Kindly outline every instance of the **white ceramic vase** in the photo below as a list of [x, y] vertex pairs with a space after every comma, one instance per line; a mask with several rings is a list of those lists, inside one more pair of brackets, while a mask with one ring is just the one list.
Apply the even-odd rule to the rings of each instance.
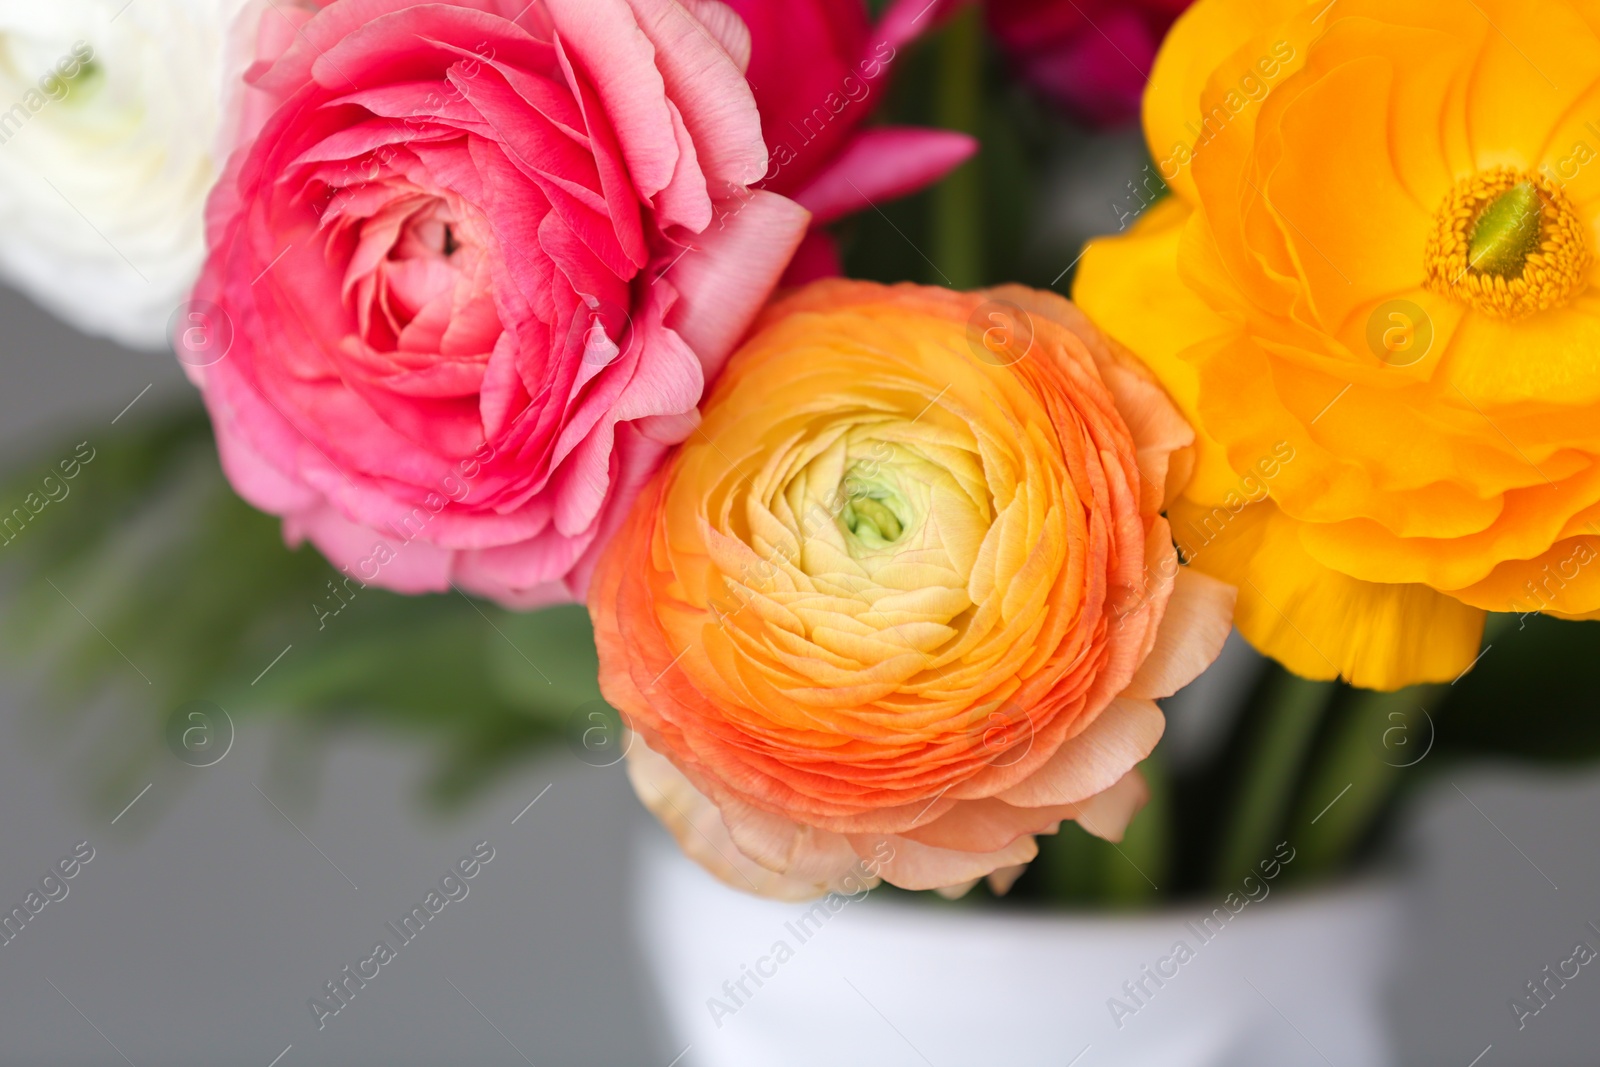
[[640, 843], [634, 920], [676, 1048], [686, 1048], [676, 1067], [807, 1067], [851, 1063], [937, 1067], [1145, 1067], [1385, 1067], [1393, 1062], [1385, 1005], [1401, 910], [1398, 888], [1381, 880], [1291, 896], [1278, 890], [1231, 913], [1224, 900], [1132, 917], [1001, 913], [865, 898], [830, 898], [818, 906], [772, 903], [731, 890], [704, 873], [653, 828]]

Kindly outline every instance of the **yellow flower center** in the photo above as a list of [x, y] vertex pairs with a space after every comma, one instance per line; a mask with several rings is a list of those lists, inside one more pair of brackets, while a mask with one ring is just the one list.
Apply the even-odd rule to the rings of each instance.
[[1426, 287], [1494, 317], [1511, 320], [1567, 304], [1584, 289], [1591, 259], [1582, 218], [1559, 185], [1543, 176], [1504, 167], [1487, 170], [1456, 184], [1439, 209], [1425, 251]]

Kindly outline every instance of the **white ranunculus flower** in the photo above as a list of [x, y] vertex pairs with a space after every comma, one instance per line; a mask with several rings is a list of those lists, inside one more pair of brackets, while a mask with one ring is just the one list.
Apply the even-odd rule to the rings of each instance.
[[203, 207], [222, 165], [220, 128], [229, 81], [226, 42], [242, 0], [0, 0], [0, 275], [67, 321], [135, 347], [164, 348], [168, 318], [187, 297], [204, 257]]

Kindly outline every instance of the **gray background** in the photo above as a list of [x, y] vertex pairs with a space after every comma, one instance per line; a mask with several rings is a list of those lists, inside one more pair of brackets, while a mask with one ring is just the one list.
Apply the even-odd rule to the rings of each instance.
[[[0, 910], [9, 910], [81, 839], [97, 849], [63, 901], [49, 905], [0, 955], [0, 1065], [64, 1064], [215, 1065], [387, 1064], [513, 1064], [666, 1067], [677, 1052], [660, 1028], [628, 925], [632, 842], [652, 830], [618, 769], [591, 769], [561, 750], [454, 817], [440, 817], [418, 802], [419, 752], [377, 737], [333, 742], [312, 782], [282, 777], [272, 757], [284, 740], [262, 724], [242, 727], [232, 751], [218, 766], [198, 770], [173, 762], [124, 815], [90, 804], [91, 752], [118, 709], [96, 709], [69, 731], [43, 725], [25, 683], [0, 677]], [[1401, 972], [1388, 997], [1407, 1064], [1465, 1067], [1493, 1043], [1479, 1064], [1594, 1064], [1600, 1029], [1600, 967], [1588, 968], [1519, 1034], [1507, 1003], [1543, 966], [1564, 960], [1600, 915], [1600, 777], [1477, 767], [1439, 777], [1411, 812], [1399, 847], [1412, 919]], [[140, 405], [169, 402], [189, 388], [169, 356], [131, 353], [78, 336], [14, 295], [0, 291], [0, 443], [15, 461], [79, 425], [110, 420], [149, 383]], [[355, 964], [395, 920], [482, 838], [497, 850], [464, 901], [452, 904], [320, 1033], [305, 1002], [346, 963]], [[1175, 710], [1174, 731], [1204, 732], [1193, 711]]]

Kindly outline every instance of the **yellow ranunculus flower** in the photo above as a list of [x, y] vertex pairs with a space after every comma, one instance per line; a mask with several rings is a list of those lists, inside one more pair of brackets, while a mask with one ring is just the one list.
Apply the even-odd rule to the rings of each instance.
[[1180, 549], [1195, 566], [1239, 585], [1237, 626], [1254, 644], [1300, 674], [1382, 689], [1455, 678], [1478, 656], [1485, 610], [1600, 616], [1600, 461], [1600, 287], [1594, 286], [1600, 183], [1600, 1], [1576, 0], [1199, 0], [1173, 30], [1155, 66], [1145, 104], [1145, 127], [1157, 169], [1175, 194], [1152, 207], [1127, 234], [1095, 243], [1084, 257], [1074, 298], [1104, 329], [1144, 358], [1178, 400], [1200, 434], [1197, 476], [1169, 514]]

